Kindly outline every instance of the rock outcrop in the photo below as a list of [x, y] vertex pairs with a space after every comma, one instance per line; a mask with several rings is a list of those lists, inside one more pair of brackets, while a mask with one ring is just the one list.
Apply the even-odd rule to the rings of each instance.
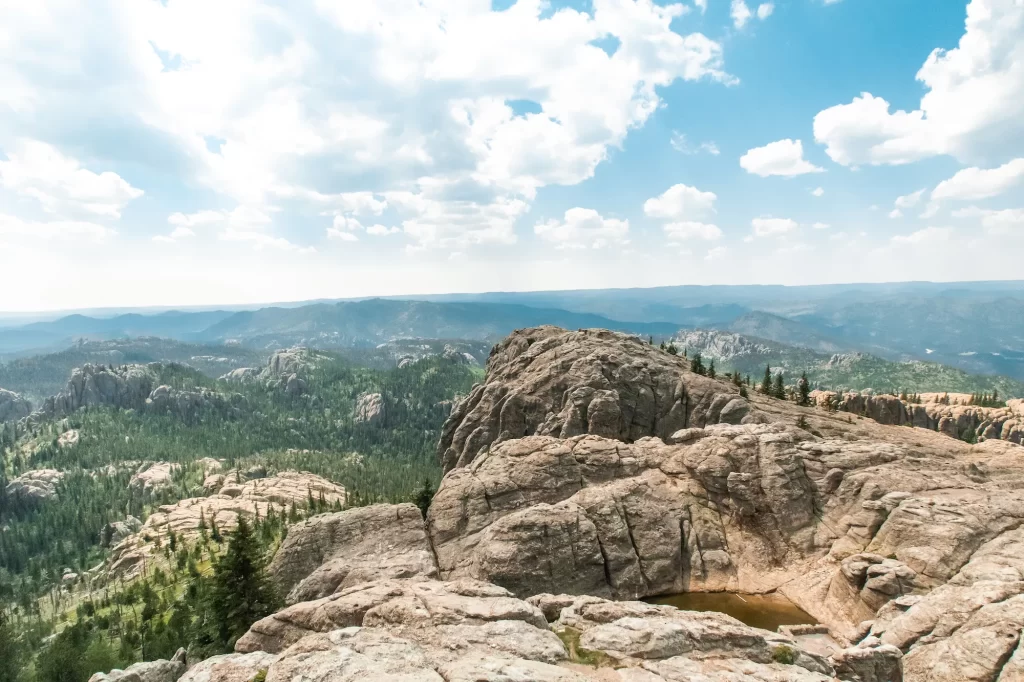
[[971, 396], [962, 394], [923, 394], [921, 403], [912, 403], [893, 395], [858, 392], [837, 393], [830, 391], [813, 391], [811, 397], [819, 407], [869, 418], [886, 425], [911, 426], [937, 431], [953, 438], [972, 440], [1000, 439], [1019, 444], [1024, 443], [1024, 399], [1007, 400], [1006, 407], [985, 407], [969, 404]]
[[567, 605], [556, 614], [550, 628], [543, 610], [492, 584], [469, 580], [441, 582], [422, 580], [383, 580], [345, 589], [323, 599], [297, 604], [255, 624], [236, 644], [236, 650], [247, 655], [278, 654], [267, 669], [266, 680], [324, 679], [339, 680], [391, 679], [445, 681], [580, 681], [587, 680], [666, 682], [677, 680], [788, 680], [794, 682], [829, 682], [833, 671], [829, 660], [802, 649], [793, 638], [749, 627], [723, 614], [689, 612], [635, 602], [617, 603], [591, 597], [562, 599]]
[[385, 404], [382, 394], [378, 393], [367, 393], [359, 396], [356, 403], [353, 414], [353, 420], [357, 423], [364, 423], [370, 425], [378, 425], [383, 422], [385, 415]]
[[40, 421], [65, 417], [82, 408], [95, 407], [110, 407], [143, 411], [154, 414], [169, 414], [192, 424], [210, 413], [224, 417], [238, 417], [247, 406], [245, 398], [239, 394], [226, 394], [206, 389], [185, 390], [157, 384], [157, 375], [153, 368], [160, 365], [130, 365], [114, 367], [88, 364], [74, 369], [64, 390], [46, 399], [27, 419]]
[[116, 669], [106, 673], [97, 673], [91, 676], [88, 682], [177, 682], [186, 671], [186, 653], [184, 649], [180, 649], [171, 660], [159, 660], [147, 662], [136, 663], [123, 670]]
[[288, 535], [269, 567], [269, 573], [281, 593], [287, 595], [288, 604], [327, 596], [340, 589], [366, 582], [388, 578], [437, 577], [436, 561], [430, 545], [420, 510], [412, 503], [394, 505], [381, 504], [315, 516], [290, 528]]
[[142, 500], [148, 500], [165, 490], [173, 488], [173, 479], [174, 473], [181, 469], [179, 464], [165, 462], [144, 463], [129, 480], [129, 488], [135, 498]]
[[9, 421], [17, 421], [26, 417], [31, 413], [31, 406], [30, 402], [17, 393], [1, 388], [0, 389], [0, 424]]
[[222, 375], [220, 379], [231, 383], [246, 384], [259, 384], [270, 390], [280, 390], [293, 397], [306, 394], [308, 387], [304, 376], [317, 367], [325, 358], [323, 354], [307, 348], [297, 347], [277, 351], [272, 354], [263, 368], [239, 368]]
[[26, 472], [10, 481], [5, 488], [5, 494], [12, 498], [17, 498], [30, 503], [38, 503], [55, 497], [57, 493], [57, 485], [64, 477], [64, 472], [51, 469], [41, 469]]
[[[729, 385], [690, 374], [671, 357], [647, 359], [655, 349], [608, 332], [556, 332], [544, 329], [518, 332], [494, 349], [485, 381], [446, 423], [440, 449], [447, 473], [431, 505], [427, 523], [442, 579], [472, 578], [497, 583], [523, 598], [540, 592], [582, 594], [623, 599], [694, 590], [779, 591], [830, 627], [837, 640], [857, 644], [835, 663], [847, 675], [885, 675], [902, 655], [909, 680], [997, 679], [1022, 642], [1017, 599], [1024, 599], [1024, 582], [1008, 557], [1019, 556], [1014, 534], [1024, 525], [1024, 448], [995, 438], [973, 446], [931, 430], [899, 428], [806, 408], [752, 394], [737, 425], [719, 423], [727, 405]], [[615, 386], [615, 405], [644, 417], [604, 420], [602, 404], [572, 411], [580, 376]], [[676, 382], [700, 405], [718, 404], [709, 414], [695, 408], [675, 432], [662, 431], [673, 410], [657, 387]], [[876, 395], [864, 400], [881, 420], [900, 411], [902, 403]], [[932, 611], [954, 619], [947, 626], [911, 625]], [[658, 397], [650, 410], [637, 410], [644, 387]], [[643, 367], [628, 379], [625, 367]], [[627, 363], [624, 348], [637, 350]]]
[[739, 394], [739, 388], [690, 372], [686, 358], [673, 356], [633, 336], [601, 330], [567, 331], [550, 326], [519, 330], [494, 347], [488, 360], [486, 381], [474, 387], [469, 396], [455, 407], [443, 428], [438, 450], [445, 471], [468, 465], [493, 443], [533, 435], [548, 435], [565, 438], [588, 433], [630, 443], [646, 436], [666, 438], [681, 429], [722, 422], [749, 423], [762, 419]]
[[188, 543], [196, 542], [200, 535], [200, 519], [208, 529], [214, 523], [221, 531], [230, 532], [236, 527], [239, 514], [251, 518], [258, 514], [263, 518], [272, 507], [276, 513], [283, 513], [294, 503], [301, 506], [306, 503], [310, 495], [331, 504], [345, 502], [345, 489], [311, 473], [287, 471], [265, 478], [260, 478], [238, 483], [232, 477], [226, 481], [211, 496], [183, 499], [174, 504], [162, 505], [148, 517], [141, 529], [112, 548], [108, 576], [131, 578], [141, 573], [147, 562], [160, 554], [159, 546], [166, 544], [172, 531], [181, 540]]

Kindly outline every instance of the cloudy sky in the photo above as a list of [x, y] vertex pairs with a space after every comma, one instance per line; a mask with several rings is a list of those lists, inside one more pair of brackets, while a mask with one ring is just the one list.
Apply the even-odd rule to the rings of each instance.
[[265, 302], [380, 294], [641, 286], [704, 283], [783, 283], [1024, 278], [1024, 0], [682, 0], [289, 0], [278, 3], [249, 0], [0, 0], [0, 310]]

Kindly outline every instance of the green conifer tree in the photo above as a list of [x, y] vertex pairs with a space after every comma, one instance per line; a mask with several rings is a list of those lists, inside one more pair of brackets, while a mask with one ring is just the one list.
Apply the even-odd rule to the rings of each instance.
[[766, 366], [760, 389], [761, 393], [768, 395], [772, 395], [772, 373], [769, 365]]

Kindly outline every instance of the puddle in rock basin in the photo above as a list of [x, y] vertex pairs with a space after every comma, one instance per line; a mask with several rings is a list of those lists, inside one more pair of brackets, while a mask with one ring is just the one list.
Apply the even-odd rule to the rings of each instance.
[[717, 611], [733, 617], [748, 625], [766, 630], [775, 631], [780, 625], [813, 624], [818, 623], [814, 618], [780, 595], [757, 595], [729, 593], [711, 593], [691, 592], [672, 595], [666, 595], [645, 599], [648, 603], [670, 605], [683, 610], [702, 611]]

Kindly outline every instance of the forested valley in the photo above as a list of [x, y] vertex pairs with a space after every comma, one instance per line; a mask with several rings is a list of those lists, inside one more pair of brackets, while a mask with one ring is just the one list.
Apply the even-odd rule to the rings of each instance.
[[[425, 505], [441, 476], [435, 450], [440, 428], [452, 406], [483, 375], [480, 366], [457, 353], [435, 354], [387, 368], [359, 366], [335, 353], [298, 350], [285, 373], [249, 370], [215, 379], [188, 365], [170, 362], [148, 364], [144, 370], [161, 391], [189, 397], [188, 409], [159, 412], [106, 405], [88, 405], [65, 415], [36, 415], [0, 425], [0, 682], [85, 682], [93, 672], [172, 656], [179, 645], [206, 656], [228, 650], [247, 625], [281, 602], [261, 580], [261, 567], [293, 523], [311, 514], [380, 502], [414, 501]], [[344, 488], [344, 495], [328, 499], [312, 492], [286, 504], [255, 505], [255, 519], [241, 517], [228, 535], [214, 519], [203, 519], [188, 533], [142, 537], [154, 559], [138, 574], [107, 576], [104, 568], [114, 546], [165, 505], [210, 494], [204, 487], [212, 466], [240, 484], [286, 472], [307, 472]], [[49, 495], [21, 495], [10, 486], [28, 472], [57, 472]], [[170, 479], [152, 489], [136, 485], [137, 474], [156, 463], [166, 467]], [[125, 369], [111, 364], [105, 370], [114, 374]]]

